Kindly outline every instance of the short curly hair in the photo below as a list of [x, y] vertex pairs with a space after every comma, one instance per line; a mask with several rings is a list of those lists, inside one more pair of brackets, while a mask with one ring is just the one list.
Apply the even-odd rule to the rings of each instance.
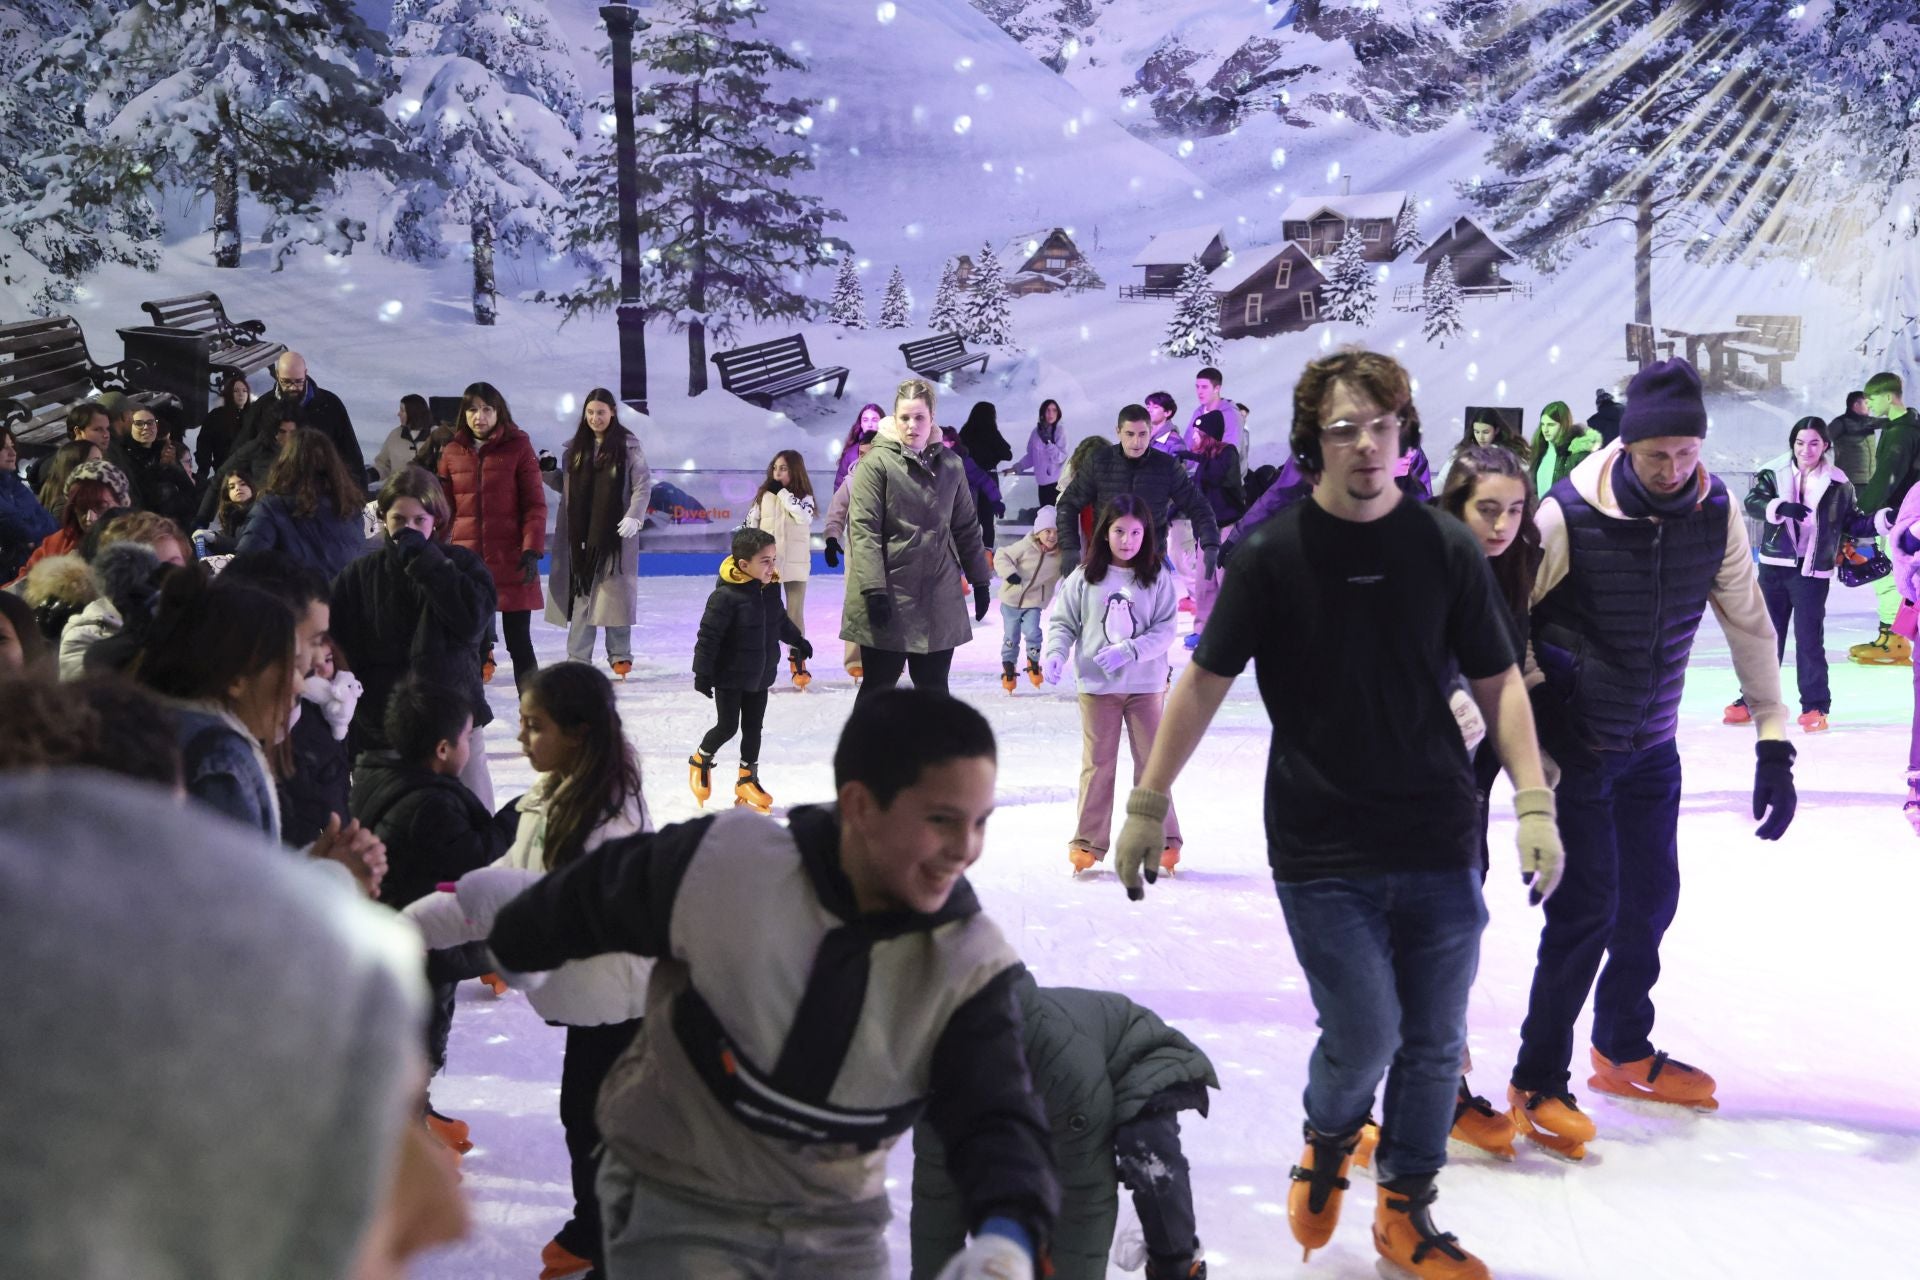
[[1321, 408], [1336, 382], [1346, 382], [1401, 418], [1400, 451], [1419, 446], [1420, 422], [1412, 400], [1411, 381], [1405, 369], [1393, 357], [1354, 346], [1310, 362], [1295, 387], [1290, 448], [1303, 467], [1316, 474], [1321, 468]]

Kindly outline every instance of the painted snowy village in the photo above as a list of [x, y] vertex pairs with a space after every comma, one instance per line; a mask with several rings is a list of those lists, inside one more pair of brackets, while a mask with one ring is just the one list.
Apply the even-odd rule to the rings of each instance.
[[[1188, 418], [1201, 368], [1221, 370], [1249, 476], [1286, 463], [1295, 384], [1307, 362], [1358, 343], [1406, 365], [1436, 483], [1474, 420], [1503, 420], [1529, 435], [1551, 401], [1583, 421], [1646, 366], [1683, 356], [1700, 372], [1709, 424], [1702, 458], [1738, 502], [1804, 416], [1832, 419], [1878, 370], [1920, 379], [1920, 14], [1900, 0], [967, 0], [0, 0], [0, 407], [25, 467], [65, 440], [68, 408], [105, 390], [200, 421], [235, 374], [265, 395], [287, 351], [343, 403], [370, 460], [413, 394], [450, 422], [466, 384], [495, 384], [538, 450], [562, 452], [594, 387], [612, 388], [653, 472], [630, 669], [614, 688], [656, 827], [701, 816], [684, 763], [715, 715], [688, 667], [702, 603], [779, 450], [803, 455], [824, 512], [851, 425], [910, 376], [935, 384], [942, 427], [991, 402], [1016, 457], [1049, 400], [1069, 442], [1113, 438], [1117, 411], [1163, 390]], [[1910, 1275], [1906, 1223], [1920, 1190], [1910, 903], [1920, 891], [1920, 847], [1903, 815], [1914, 673], [1846, 660], [1878, 624], [1873, 590], [1834, 586], [1827, 616], [1833, 729], [1795, 740], [1800, 816], [1777, 844], [1753, 839], [1751, 731], [1721, 724], [1739, 689], [1720, 624], [1701, 626], [1679, 715], [1686, 784], [1678, 836], [1686, 887], [1656, 995], [1665, 1045], [1718, 1076], [1720, 1109], [1710, 1115], [1601, 1097], [1573, 1084], [1601, 1129], [1584, 1162], [1455, 1152], [1437, 1213], [1507, 1280]], [[1356, 1169], [1342, 1232], [1303, 1262], [1287, 1214], [1316, 1009], [1275, 900], [1261, 818], [1270, 723], [1251, 678], [1238, 681], [1174, 792], [1186, 837], [1180, 871], [1133, 904], [1106, 866], [1070, 873], [1081, 721], [1071, 684], [1002, 686], [997, 612], [954, 652], [953, 692], [987, 715], [998, 741], [997, 807], [970, 883], [1041, 984], [1123, 992], [1186, 1034], [1218, 1072], [1208, 1115], [1181, 1118], [1206, 1276], [1373, 1277], [1372, 1187]], [[564, 1034], [517, 993], [464, 982], [432, 1104], [471, 1128], [459, 1184], [472, 1216], [465, 1238], [417, 1258], [410, 1275], [460, 1280], [531, 1277], [575, 1197], [556, 1109]], [[844, 573], [816, 523], [804, 622], [816, 649], [811, 684], [775, 681], [760, 774], [776, 814], [834, 798], [832, 752], [857, 690], [840, 659]], [[1527, 1006], [1541, 917], [1512, 871], [1511, 788], [1493, 789], [1486, 929], [1468, 1015], [1468, 1047], [1482, 1091], [1503, 1093]], [[484, 749], [501, 803], [533, 784], [503, 647]], [[908, 1277], [915, 1152], [903, 1140], [887, 1161], [891, 1275]], [[1002, 478], [1001, 546], [1026, 538], [1043, 501], [1031, 476]], [[1110, 1275], [1142, 1273], [1141, 1229], [1123, 1187]], [[566, 657], [566, 629], [533, 612], [531, 641], [543, 664]]]

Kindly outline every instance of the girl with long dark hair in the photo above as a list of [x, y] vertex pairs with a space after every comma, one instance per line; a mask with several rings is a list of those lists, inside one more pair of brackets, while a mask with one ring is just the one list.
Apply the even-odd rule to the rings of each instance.
[[1042, 401], [1038, 411], [1038, 419], [1029, 436], [1024, 457], [1011, 468], [1011, 474], [1032, 474], [1038, 488], [1040, 506], [1056, 505], [1061, 484], [1061, 473], [1068, 455], [1060, 405], [1057, 401], [1050, 398]]
[[[805, 635], [804, 602], [811, 563], [811, 530], [817, 511], [815, 495], [801, 454], [794, 450], [781, 450], [770, 460], [766, 475], [753, 498], [745, 524], [768, 533], [775, 538], [777, 580], [784, 593], [785, 612], [799, 634]], [[803, 691], [812, 679], [799, 652], [789, 650], [789, 671], [794, 684]]]
[[252, 399], [251, 388], [245, 377], [235, 373], [229, 373], [222, 382], [219, 403], [203, 418], [193, 452], [202, 476], [214, 477], [242, 438], [242, 418]]
[[544, 483], [560, 494], [545, 616], [550, 623], [567, 627], [567, 656], [575, 662], [592, 662], [597, 628], [606, 628], [606, 656], [613, 674], [623, 679], [632, 670], [632, 629], [638, 617], [638, 536], [644, 524], [652, 490], [651, 473], [640, 441], [618, 418], [618, 402], [610, 390], [599, 386], [587, 393], [579, 423], [560, 460], [541, 459]]
[[[1508, 622], [1515, 653], [1527, 652], [1531, 595], [1542, 555], [1541, 537], [1534, 520], [1538, 497], [1531, 487], [1524, 460], [1504, 447], [1471, 444], [1457, 453], [1434, 503], [1467, 526], [1486, 554], [1495, 581], [1508, 608]], [[1472, 1090], [1467, 1078], [1472, 1061], [1463, 1061], [1451, 1138], [1512, 1160], [1515, 1128], [1510, 1118]], [[1469, 691], [1463, 686], [1453, 689], [1450, 699], [1472, 757], [1481, 819], [1483, 879], [1490, 860], [1486, 840], [1491, 788], [1502, 766]]]
[[871, 439], [886, 416], [886, 410], [880, 405], [870, 402], [863, 405], [856, 415], [856, 419], [846, 436], [836, 465], [834, 486], [836, 490], [844, 483], [860, 456], [858, 445], [865, 439]]
[[[1119, 739], [1124, 724], [1129, 741], [1136, 786], [1146, 765], [1161, 718], [1171, 669], [1167, 656], [1176, 634], [1178, 590], [1171, 573], [1163, 572], [1162, 552], [1154, 535], [1154, 513], [1136, 496], [1120, 493], [1103, 507], [1083, 565], [1075, 568], [1058, 588], [1047, 622], [1042, 664], [1047, 683], [1058, 684], [1072, 652], [1083, 732], [1083, 751], [1075, 832], [1068, 849], [1074, 873], [1087, 870], [1106, 856], [1109, 842]], [[1176, 813], [1169, 804], [1161, 866], [1170, 872], [1179, 862], [1182, 840]]]
[[[476, 553], [493, 575], [501, 620], [517, 686], [523, 689], [539, 667], [530, 638], [530, 614], [543, 603], [538, 571], [546, 540], [546, 499], [535, 449], [527, 434], [516, 425], [504, 397], [491, 383], [475, 382], [463, 392], [459, 425], [439, 456], [438, 472], [454, 509], [449, 541]], [[490, 675], [494, 660], [490, 646], [484, 670]]]
[[[1005, 512], [996, 470], [1012, 459], [1012, 450], [998, 430], [996, 407], [992, 402], [975, 402], [957, 436], [965, 457], [971, 460], [975, 474], [972, 486], [984, 545], [990, 555], [995, 543], [995, 518]], [[984, 610], [976, 609], [977, 616], [984, 617]]]
[[236, 548], [240, 554], [261, 550], [278, 550], [330, 580], [368, 549], [361, 510], [361, 488], [326, 435], [314, 428], [298, 428], [275, 458]]
[[[461, 877], [454, 892], [429, 895], [408, 908], [431, 948], [443, 949], [487, 938], [498, 910], [536, 879], [570, 864], [607, 841], [649, 830], [637, 757], [625, 737], [611, 681], [588, 664], [567, 662], [543, 669], [529, 679], [520, 703], [522, 750], [538, 775], [534, 787], [515, 804], [519, 817], [515, 843], [496, 864]], [[593, 1111], [601, 1083], [640, 1028], [650, 963], [628, 953], [610, 953], [564, 964], [527, 995], [537, 1014], [567, 1028], [558, 1107], [572, 1166], [573, 1215], [543, 1250], [541, 1261], [554, 1276], [585, 1272], [602, 1260], [601, 1214], [595, 1187], [596, 1151], [601, 1141]]]

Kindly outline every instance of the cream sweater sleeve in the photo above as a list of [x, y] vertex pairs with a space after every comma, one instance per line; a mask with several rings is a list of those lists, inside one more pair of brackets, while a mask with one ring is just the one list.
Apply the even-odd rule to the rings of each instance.
[[1776, 635], [1758, 585], [1758, 577], [1744, 520], [1737, 507], [1729, 511], [1727, 540], [1723, 561], [1711, 591], [1710, 604], [1726, 636], [1741, 693], [1753, 715], [1760, 739], [1783, 739], [1786, 734], [1787, 710], [1782, 700]]

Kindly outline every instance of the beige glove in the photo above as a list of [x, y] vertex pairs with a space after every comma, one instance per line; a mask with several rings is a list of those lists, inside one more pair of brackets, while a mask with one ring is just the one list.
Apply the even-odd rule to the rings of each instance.
[[1537, 906], [1550, 896], [1560, 881], [1564, 864], [1564, 854], [1556, 822], [1555, 793], [1545, 788], [1530, 788], [1516, 791], [1513, 803], [1518, 824], [1517, 841], [1523, 882], [1532, 885], [1529, 902]]
[[1143, 876], [1149, 884], [1157, 879], [1161, 854], [1166, 844], [1165, 821], [1170, 805], [1170, 796], [1137, 786], [1130, 793], [1126, 807], [1127, 817], [1114, 847], [1116, 869], [1130, 899], [1137, 901], [1144, 898]]

